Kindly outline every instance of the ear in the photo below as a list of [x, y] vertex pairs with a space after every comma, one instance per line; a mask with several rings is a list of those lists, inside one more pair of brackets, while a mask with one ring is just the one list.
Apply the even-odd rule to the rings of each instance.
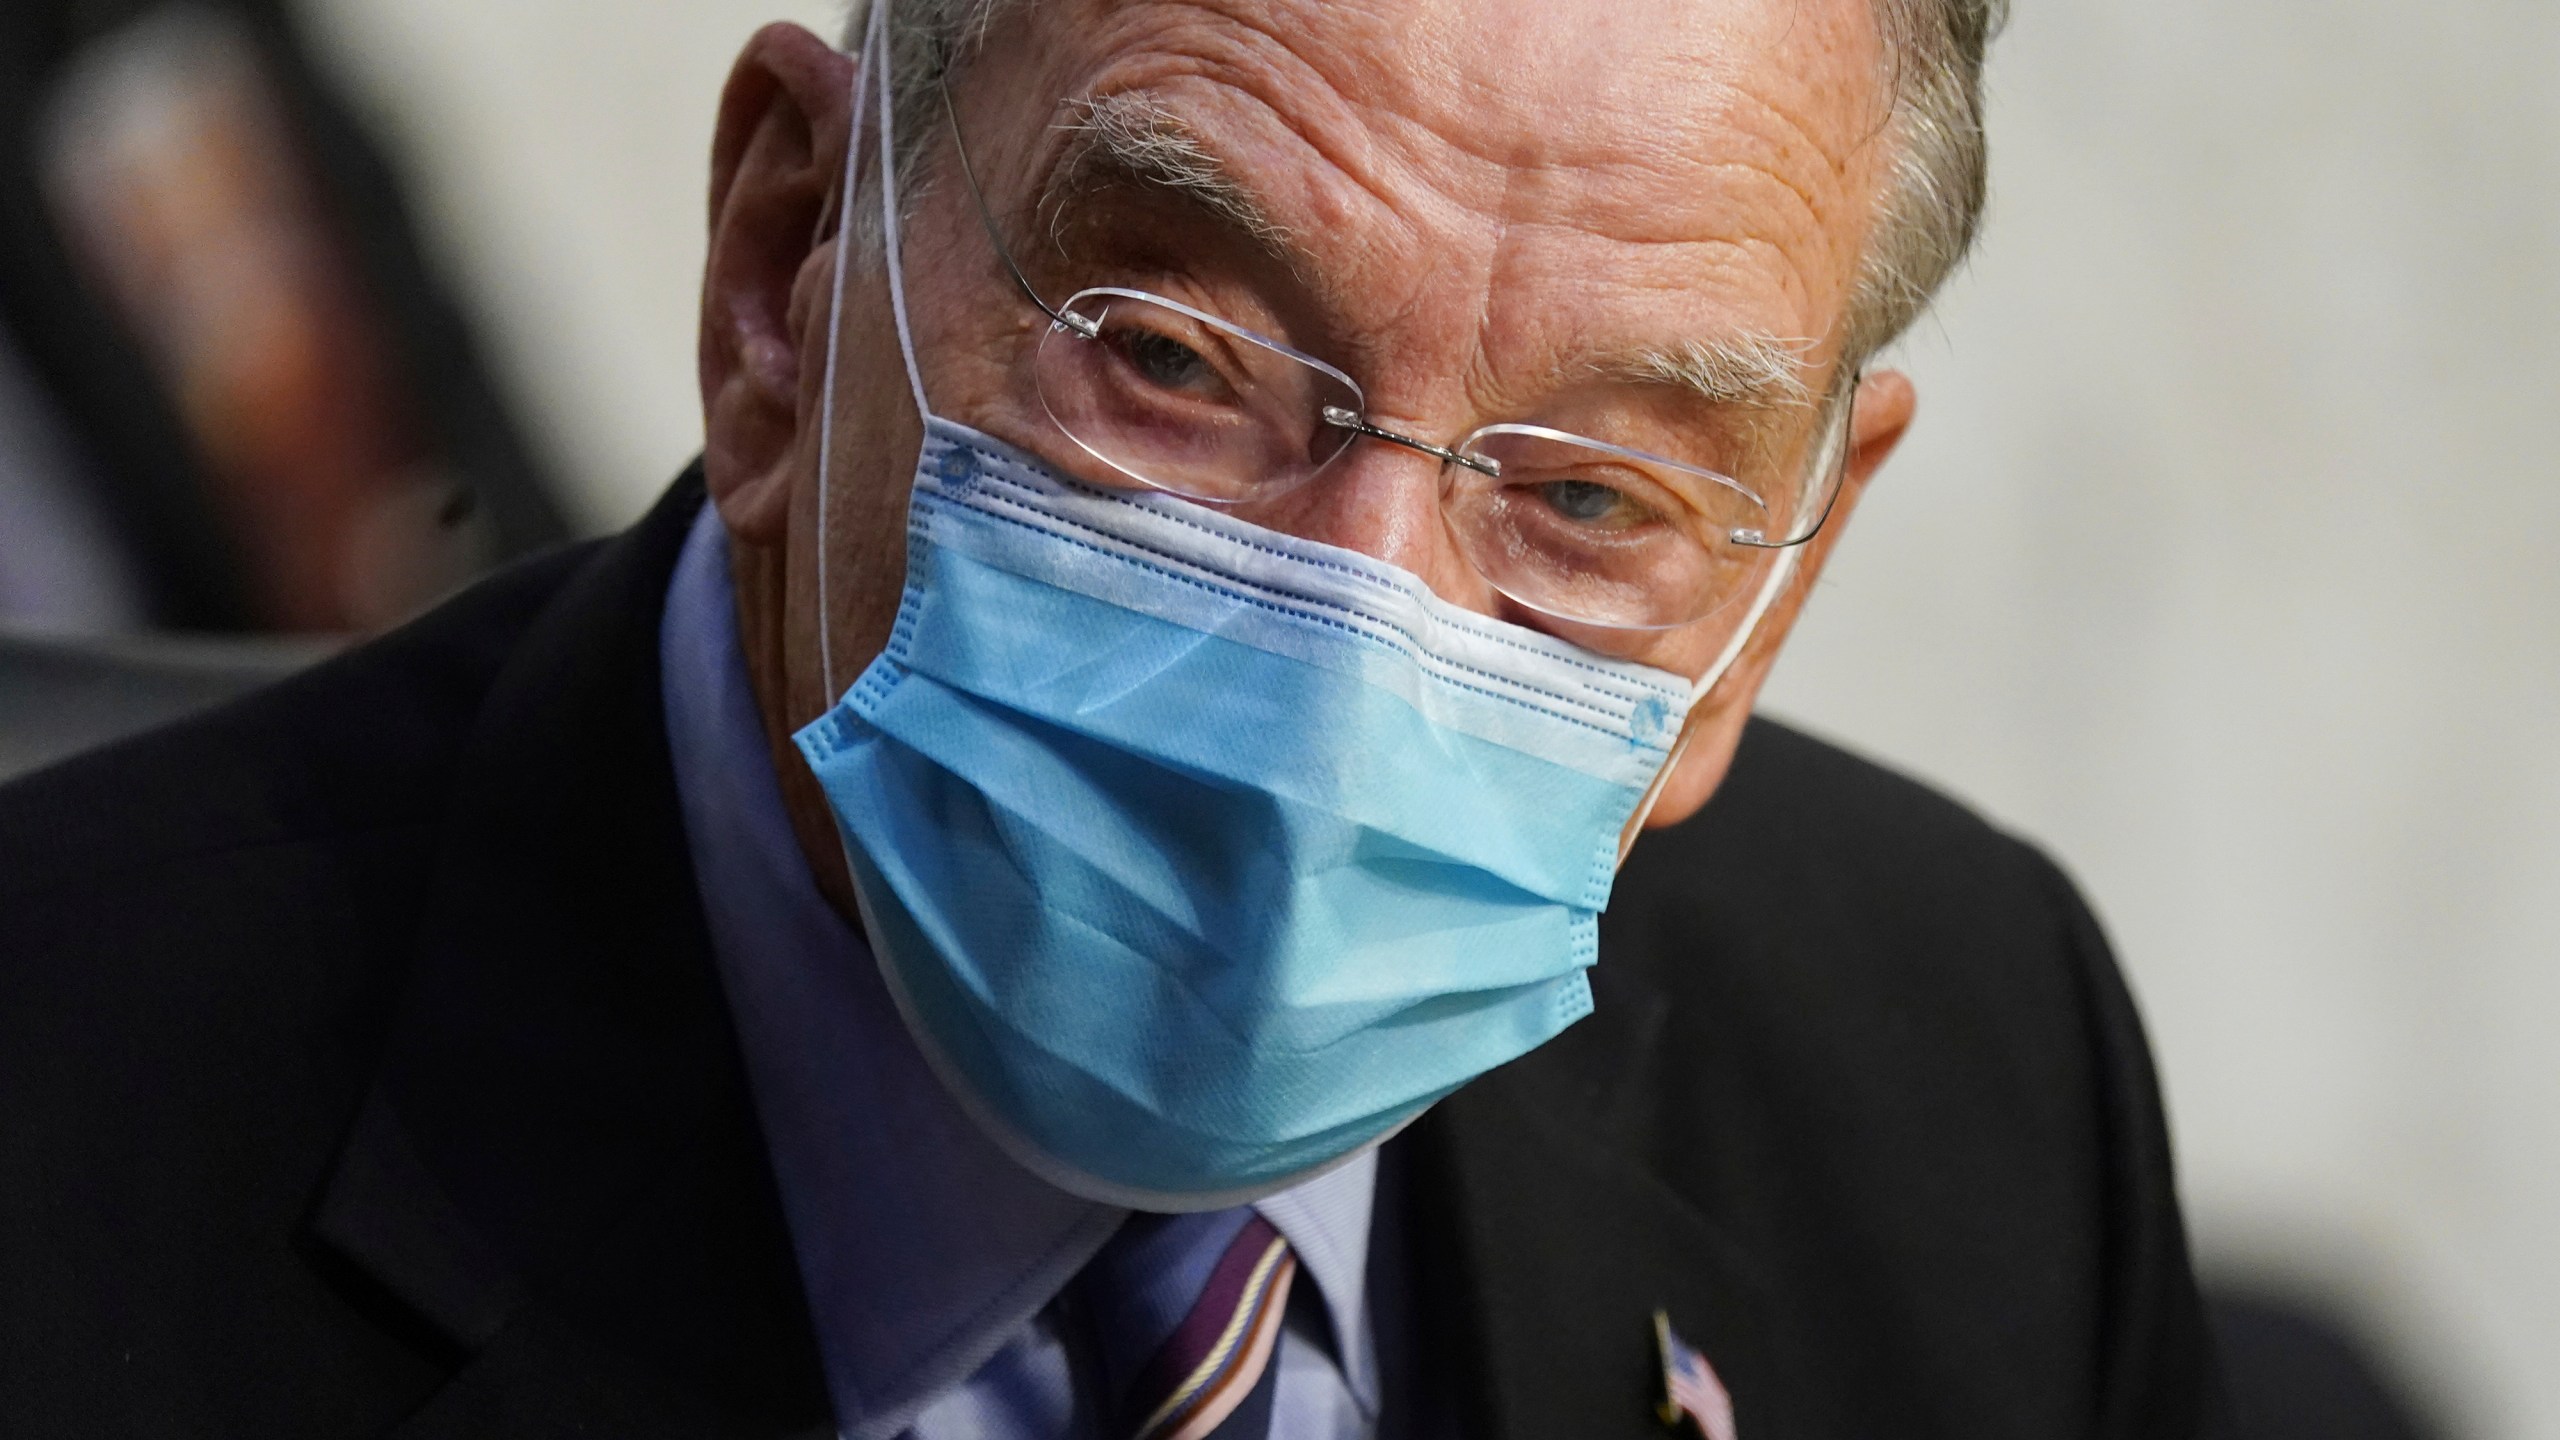
[[706, 431], [705, 469], [710, 494], [731, 534], [750, 543], [779, 544], [785, 533], [794, 457], [801, 451], [803, 377], [814, 346], [822, 344], [834, 238], [841, 206], [833, 200], [844, 169], [853, 61], [804, 28], [773, 23], [751, 38], [734, 66], [721, 100], [714, 143], [698, 362]]
[[1647, 828], [1665, 827], [1689, 819], [1706, 803], [1727, 773], [1760, 690], [1798, 616], [1869, 483], [1907, 433], [1916, 412], [1916, 392], [1907, 376], [1893, 370], [1867, 375], [1858, 391], [1851, 423], [1851, 448], [1837, 501], [1821, 532], [1805, 545], [1788, 588], [1773, 605], [1733, 666], [1691, 714], [1683, 750], [1646, 823]]

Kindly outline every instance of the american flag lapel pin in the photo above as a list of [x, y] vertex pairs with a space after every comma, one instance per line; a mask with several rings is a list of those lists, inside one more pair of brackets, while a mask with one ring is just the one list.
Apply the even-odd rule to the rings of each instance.
[[1656, 1411], [1665, 1426], [1677, 1427], [1685, 1416], [1706, 1440], [1737, 1440], [1732, 1404], [1726, 1389], [1704, 1356], [1674, 1333], [1665, 1311], [1656, 1309], [1653, 1319], [1662, 1367], [1663, 1394]]

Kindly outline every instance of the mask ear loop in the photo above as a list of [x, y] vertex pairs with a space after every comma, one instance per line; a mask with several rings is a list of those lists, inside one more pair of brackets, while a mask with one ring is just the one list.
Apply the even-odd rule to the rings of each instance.
[[[1622, 867], [1697, 733], [1697, 718], [1704, 701], [1737, 662], [1796, 573], [1803, 546], [1799, 544], [1786, 548], [1759, 590], [1743, 620], [1712, 665], [1692, 687], [1689, 715], [1668, 757], [1623, 828], [1618, 847], [1617, 864]], [[1839, 401], [1844, 412], [1832, 426], [1816, 470], [1844, 465], [1852, 427], [1856, 392], [1863, 376], [1852, 376], [1847, 394]]]
[[852, 236], [850, 222], [858, 178], [870, 73], [883, 44], [886, 0], [872, 8], [852, 76], [847, 147], [840, 196], [828, 206], [840, 215], [833, 269], [820, 424], [820, 452], [817, 464], [818, 511], [817, 600], [821, 671], [830, 707], [841, 700], [843, 691], [837, 686], [831, 634], [831, 600], [829, 584], [831, 537], [831, 489], [834, 423], [839, 398], [838, 381], [844, 310]]
[[1624, 827], [1619, 841], [1616, 864], [1622, 867], [1696, 735], [1703, 702], [1739, 658], [1774, 603], [1795, 574], [1799, 551], [1790, 548], [1781, 555], [1743, 622], [1716, 661], [1693, 688], [1689, 715], [1667, 758]]

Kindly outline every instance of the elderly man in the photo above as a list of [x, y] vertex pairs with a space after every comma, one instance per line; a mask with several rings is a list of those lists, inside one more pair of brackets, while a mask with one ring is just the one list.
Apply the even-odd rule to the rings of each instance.
[[1915, 409], [1906, 379], [1864, 368], [1962, 254], [1982, 193], [1977, 88], [1989, 0], [880, 1], [840, 50], [784, 25], [749, 43], [719, 113], [700, 348], [707, 454], [634, 531], [503, 575], [406, 630], [238, 707], [41, 775], [0, 796], [0, 1397], [12, 1435], [1432, 1437], [2173, 1437], [2206, 1429], [2213, 1390], [2140, 1027], [2087, 913], [2051, 865], [1940, 799], [1748, 713], [1802, 599]]

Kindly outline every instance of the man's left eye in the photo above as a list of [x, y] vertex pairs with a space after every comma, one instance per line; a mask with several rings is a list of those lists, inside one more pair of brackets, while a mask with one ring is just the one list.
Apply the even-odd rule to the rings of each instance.
[[1189, 346], [1168, 336], [1151, 332], [1143, 332], [1129, 339], [1124, 346], [1129, 359], [1149, 382], [1168, 389], [1195, 389], [1203, 387], [1215, 377], [1206, 359]]
[[1627, 521], [1633, 518], [1635, 508], [1621, 492], [1607, 485], [1584, 480], [1561, 480], [1537, 486], [1540, 497], [1547, 506], [1566, 520], [1585, 525]]

